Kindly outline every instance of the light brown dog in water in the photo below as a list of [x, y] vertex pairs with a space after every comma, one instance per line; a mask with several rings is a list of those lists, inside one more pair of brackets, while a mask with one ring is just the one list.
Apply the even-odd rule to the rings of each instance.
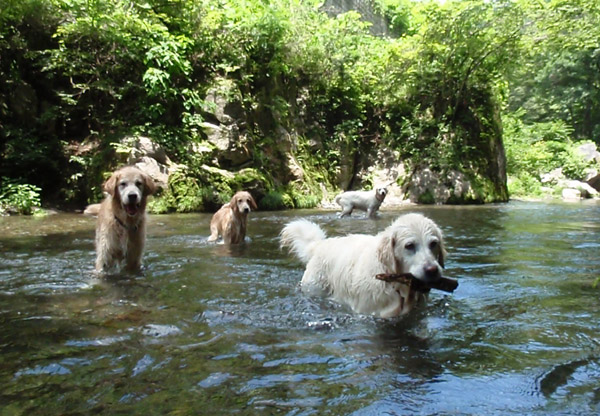
[[107, 195], [100, 205], [98, 212], [95, 241], [97, 258], [95, 267], [97, 272], [105, 273], [113, 271], [120, 263], [125, 262], [125, 270], [129, 272], [139, 271], [145, 243], [146, 229], [146, 210], [147, 197], [155, 192], [156, 188], [153, 179], [135, 167], [130, 166], [115, 171], [105, 183], [103, 189]]
[[207, 241], [211, 242], [215, 242], [221, 235], [225, 244], [238, 244], [244, 241], [246, 235], [247, 221], [247, 217], [250, 212], [257, 209], [256, 203], [251, 194], [246, 191], [238, 191], [229, 202], [225, 204], [213, 215], [210, 225], [211, 234]]

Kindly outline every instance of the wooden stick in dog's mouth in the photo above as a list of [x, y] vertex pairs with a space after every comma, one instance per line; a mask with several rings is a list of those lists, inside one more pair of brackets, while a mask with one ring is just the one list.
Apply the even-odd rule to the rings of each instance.
[[376, 279], [388, 282], [396, 282], [410, 286], [414, 290], [422, 292], [427, 292], [431, 289], [435, 289], [450, 293], [452, 293], [458, 286], [458, 281], [454, 279], [443, 277], [441, 277], [437, 280], [433, 282], [425, 282], [415, 277], [409, 273], [399, 274], [385, 273], [375, 275]]

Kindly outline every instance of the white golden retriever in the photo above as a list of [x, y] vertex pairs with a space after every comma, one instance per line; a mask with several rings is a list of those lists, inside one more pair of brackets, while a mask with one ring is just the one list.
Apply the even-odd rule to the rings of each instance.
[[378, 187], [370, 191], [346, 191], [336, 196], [335, 201], [337, 203], [341, 206], [342, 210], [339, 217], [343, 217], [351, 215], [352, 211], [356, 209], [366, 212], [367, 217], [373, 218], [376, 213], [383, 202], [387, 194], [387, 187]]
[[401, 216], [383, 231], [376, 235], [353, 234], [341, 237], [327, 238], [323, 230], [317, 225], [306, 220], [296, 220], [286, 225], [280, 235], [282, 247], [288, 247], [306, 266], [301, 283], [302, 290], [306, 293], [330, 297], [340, 303], [348, 305], [356, 312], [386, 318], [393, 317], [408, 313], [414, 306], [425, 301], [428, 294], [409, 289], [407, 285], [397, 282], [385, 282], [376, 278], [376, 274], [385, 273], [399, 274], [408, 273], [425, 282], [432, 282], [440, 279], [446, 253], [444, 247], [442, 233], [434, 222], [420, 214], [412, 213]]
[[250, 212], [257, 209], [256, 203], [251, 194], [246, 191], [238, 191], [229, 202], [225, 204], [213, 215], [210, 225], [211, 234], [208, 239], [209, 242], [214, 242], [222, 235], [224, 244], [238, 244], [244, 241], [246, 235], [247, 223], [247, 217]]
[[141, 268], [141, 259], [145, 243], [146, 207], [147, 197], [155, 192], [156, 188], [152, 179], [137, 168], [129, 166], [118, 170], [104, 183], [105, 198], [99, 206], [95, 239], [97, 259], [95, 267], [97, 272], [110, 272], [120, 263], [124, 260], [126, 271], [135, 272]]

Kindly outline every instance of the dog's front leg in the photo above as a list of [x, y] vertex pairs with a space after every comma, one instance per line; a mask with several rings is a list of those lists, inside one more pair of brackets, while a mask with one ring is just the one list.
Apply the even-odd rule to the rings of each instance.
[[126, 271], [131, 272], [136, 272], [140, 270], [141, 266], [141, 260], [144, 248], [145, 236], [145, 231], [143, 228], [135, 232], [130, 231], [129, 233], [126, 250], [126, 263], [125, 267]]
[[102, 228], [99, 228], [96, 233], [95, 243], [96, 249], [96, 255], [95, 270], [99, 273], [106, 273], [113, 269], [120, 257], [120, 250], [111, 249], [113, 240], [115, 237], [110, 233], [105, 232]]
[[396, 292], [397, 297], [396, 295], [391, 303], [387, 306], [381, 310], [379, 314], [381, 318], [390, 318], [399, 316], [403, 313], [404, 305], [404, 299], [400, 293]]
[[353, 209], [353, 207], [352, 206], [348, 207], [349, 206], [343, 206], [342, 212], [339, 215], [340, 219], [341, 218], [348, 216], [351, 216]]

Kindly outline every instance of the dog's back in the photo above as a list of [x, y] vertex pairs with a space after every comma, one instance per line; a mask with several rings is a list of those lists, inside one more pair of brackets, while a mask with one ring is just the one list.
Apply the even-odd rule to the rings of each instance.
[[281, 247], [288, 247], [304, 264], [308, 263], [313, 254], [314, 243], [326, 239], [326, 234], [318, 225], [307, 220], [301, 219], [289, 223], [285, 226], [280, 235], [280, 241]]

